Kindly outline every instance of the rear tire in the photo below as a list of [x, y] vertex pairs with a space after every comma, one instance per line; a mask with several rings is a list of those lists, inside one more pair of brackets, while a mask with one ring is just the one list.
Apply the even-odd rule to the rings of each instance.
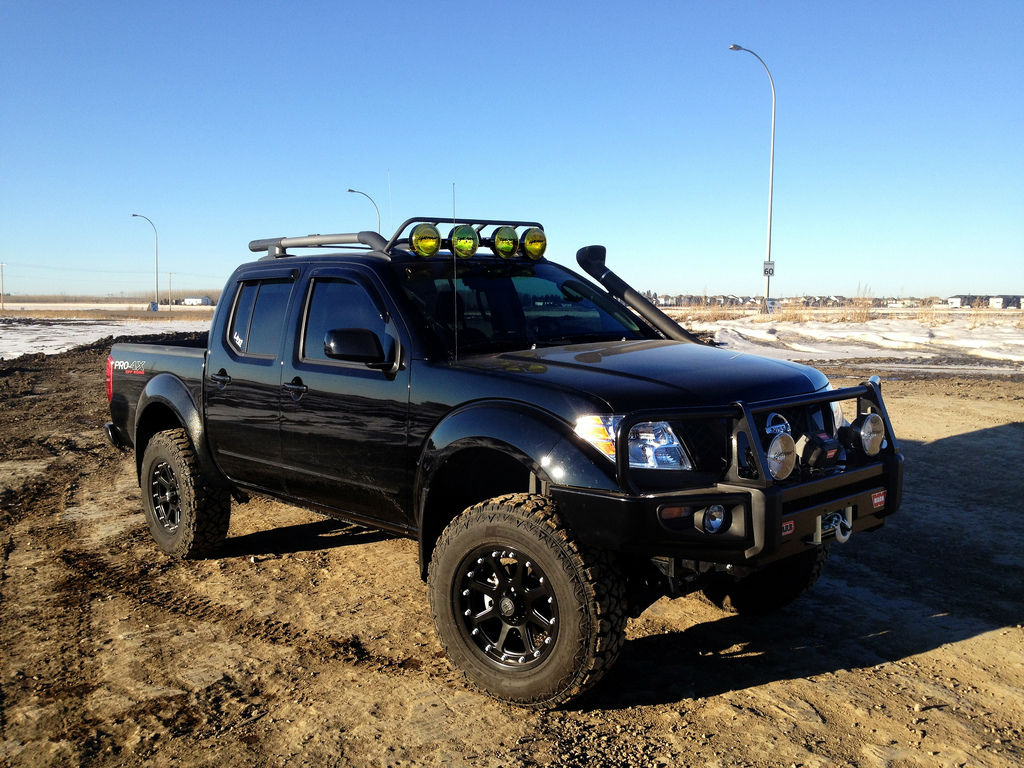
[[829, 555], [829, 545], [821, 545], [812, 550], [784, 559], [741, 579], [737, 579], [720, 573], [714, 574], [701, 590], [706, 598], [719, 607], [741, 615], [766, 615], [776, 612], [810, 589], [822, 574]]
[[155, 433], [147, 445], [142, 462], [140, 480], [144, 512], [151, 534], [162, 551], [174, 557], [197, 558], [211, 554], [226, 538], [230, 520], [230, 495], [228, 491], [210, 484], [199, 470], [194, 450], [184, 428]]
[[558, 518], [550, 498], [525, 494], [512, 494], [495, 498], [467, 509], [444, 530], [434, 550], [428, 577], [431, 608], [438, 636], [450, 660], [477, 688], [497, 699], [532, 708], [551, 707], [574, 698], [596, 683], [615, 662], [623, 643], [627, 617], [623, 580], [605, 552], [584, 552]]

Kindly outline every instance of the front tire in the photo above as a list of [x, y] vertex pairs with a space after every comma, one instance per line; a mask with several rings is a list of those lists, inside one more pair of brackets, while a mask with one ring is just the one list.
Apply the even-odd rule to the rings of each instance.
[[565, 703], [594, 685], [614, 663], [623, 644], [626, 620], [624, 583], [606, 553], [584, 552], [561, 523], [549, 498], [524, 494], [497, 497], [468, 509], [445, 529], [434, 550], [428, 577], [431, 608], [438, 636], [450, 660], [470, 682], [494, 698], [534, 709]]
[[145, 448], [140, 477], [144, 513], [151, 533], [160, 549], [169, 555], [182, 558], [198, 558], [211, 554], [226, 538], [230, 520], [230, 495], [228, 491], [210, 484], [199, 470], [194, 450], [184, 428], [155, 433]]

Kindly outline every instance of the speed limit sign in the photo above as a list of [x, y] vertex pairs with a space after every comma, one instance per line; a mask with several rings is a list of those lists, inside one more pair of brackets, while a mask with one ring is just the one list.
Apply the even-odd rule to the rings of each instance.
[[770, 277], [774, 276], [775, 265], [774, 261], [765, 261], [763, 266], [764, 272], [764, 277]]

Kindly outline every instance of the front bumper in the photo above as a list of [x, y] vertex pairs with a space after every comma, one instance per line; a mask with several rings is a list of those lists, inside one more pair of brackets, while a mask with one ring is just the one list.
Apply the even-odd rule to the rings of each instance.
[[[876, 529], [901, 505], [903, 458], [898, 452], [874, 464], [832, 476], [792, 485], [757, 488], [721, 483], [711, 487], [668, 493], [641, 495], [611, 493], [566, 487], [549, 488], [563, 518], [585, 544], [631, 555], [682, 558], [716, 563], [758, 566], [792, 555], [836, 537], [837, 529], [826, 527], [836, 513], [849, 518], [853, 533]], [[727, 522], [718, 533], [708, 534], [697, 522], [700, 510], [716, 503], [727, 510]], [[693, 512], [665, 521], [658, 512], [664, 508], [689, 509]]]

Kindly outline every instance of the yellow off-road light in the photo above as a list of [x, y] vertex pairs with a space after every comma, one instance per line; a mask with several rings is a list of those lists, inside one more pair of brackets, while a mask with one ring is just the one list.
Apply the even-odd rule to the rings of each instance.
[[530, 259], [535, 260], [540, 260], [543, 256], [546, 250], [547, 243], [544, 231], [536, 227], [531, 227], [524, 232], [522, 238], [522, 247]]
[[435, 255], [439, 252], [441, 245], [441, 237], [439, 231], [434, 225], [427, 223], [420, 223], [412, 231], [410, 238], [410, 243], [413, 251], [418, 255], [425, 258], [431, 257]]
[[513, 227], [509, 226], [502, 226], [495, 230], [493, 237], [493, 248], [495, 253], [500, 257], [506, 259], [514, 258], [519, 246], [519, 236]]
[[452, 251], [460, 258], [471, 258], [476, 252], [480, 243], [479, 235], [476, 229], [469, 225], [460, 225], [453, 228], [449, 236]]

